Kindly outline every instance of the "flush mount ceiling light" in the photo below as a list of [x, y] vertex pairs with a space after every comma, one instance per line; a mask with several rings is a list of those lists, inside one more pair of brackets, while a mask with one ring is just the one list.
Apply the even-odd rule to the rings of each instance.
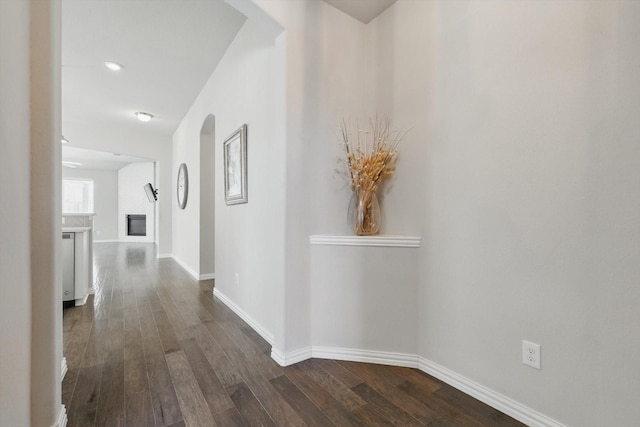
[[145, 112], [136, 112], [135, 114], [139, 121], [140, 120], [142, 122], [149, 122], [153, 117], [153, 115]]
[[121, 64], [114, 62], [109, 61], [105, 61], [104, 63], [106, 67], [113, 71], [118, 71], [122, 70], [123, 66]]
[[63, 144], [67, 144], [70, 142], [63, 136], [62, 135], [61, 142]]

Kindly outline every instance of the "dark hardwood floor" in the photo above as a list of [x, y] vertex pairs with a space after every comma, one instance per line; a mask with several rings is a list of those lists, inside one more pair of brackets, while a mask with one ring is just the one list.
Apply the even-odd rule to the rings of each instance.
[[153, 244], [95, 244], [94, 273], [97, 291], [84, 306], [64, 309], [64, 352], [69, 369], [63, 381], [63, 402], [68, 408], [69, 427], [92, 426], [297, 426], [415, 426], [523, 426], [519, 422], [417, 370], [360, 363], [313, 359], [283, 369], [270, 358], [270, 346], [254, 331], [212, 295], [212, 281], [196, 282], [171, 259], [155, 259]]

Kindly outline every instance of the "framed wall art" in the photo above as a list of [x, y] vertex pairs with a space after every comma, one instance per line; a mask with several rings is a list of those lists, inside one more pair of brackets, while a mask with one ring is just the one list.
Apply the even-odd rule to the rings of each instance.
[[247, 191], [247, 125], [245, 123], [223, 142], [225, 201], [227, 205], [240, 204], [248, 202]]

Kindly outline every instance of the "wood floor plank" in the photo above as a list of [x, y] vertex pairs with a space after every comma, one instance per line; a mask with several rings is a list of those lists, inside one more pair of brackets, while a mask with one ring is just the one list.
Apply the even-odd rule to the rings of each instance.
[[[361, 366], [357, 362], [339, 362], [339, 364], [349, 366], [350, 369], [358, 373], [363, 382], [379, 393], [385, 398], [417, 420], [423, 423], [429, 424], [445, 422], [446, 418], [424, 403], [425, 395], [415, 395], [407, 392], [398, 387], [392, 385], [373, 373], [370, 367]], [[379, 369], [385, 369], [381, 365]]]
[[234, 403], [245, 424], [248, 426], [276, 426], [263, 407], [246, 385], [245, 383], [240, 383], [227, 388], [227, 392], [231, 399]]
[[180, 341], [190, 338], [189, 329], [191, 325], [186, 322], [182, 316], [171, 294], [165, 289], [159, 289], [158, 292], [167, 317], [172, 327], [176, 337]]
[[337, 404], [338, 402], [330, 393], [323, 388], [309, 375], [309, 371], [296, 365], [291, 365], [285, 371], [287, 376], [305, 395], [311, 399], [317, 407], [323, 410], [329, 407]]
[[168, 318], [163, 308], [162, 310], [157, 311], [153, 311], [154, 320], [157, 326], [163, 349], [165, 353], [168, 353], [180, 350], [180, 348], [177, 337], [174, 332], [171, 323]]
[[417, 386], [408, 380], [398, 386], [399, 389], [418, 400], [432, 411], [438, 414], [448, 420], [452, 421], [457, 424], [455, 425], [476, 427], [484, 425], [472, 416], [462, 410], [447, 402], [440, 399], [434, 399], [433, 393], [426, 393], [425, 390]]
[[151, 404], [156, 422], [156, 427], [165, 426], [182, 420], [183, 417], [175, 390], [172, 384], [162, 388], [150, 388], [150, 394]]
[[324, 412], [331, 421], [338, 427], [349, 427], [353, 426], [366, 427], [367, 425], [363, 420], [359, 418], [351, 411], [347, 410], [340, 404], [336, 404], [325, 409]]
[[440, 387], [435, 393], [436, 397], [455, 406], [457, 408], [462, 408], [471, 416], [477, 420], [481, 420], [489, 425], [494, 424], [498, 424], [509, 427], [523, 427], [524, 425], [501, 412], [461, 392], [450, 386], [446, 385]]
[[393, 424], [378, 412], [374, 408], [371, 404], [367, 404], [360, 407], [353, 411], [354, 416], [358, 418], [360, 422], [367, 426], [393, 426]]
[[151, 307], [147, 304], [146, 306], [138, 307], [139, 316], [142, 339], [142, 345], [144, 353], [147, 356], [153, 354], [160, 354], [164, 352], [161, 339], [152, 314]]
[[141, 334], [137, 308], [124, 309], [124, 355], [125, 359], [136, 359], [143, 358], [144, 355], [142, 343], [142, 338]]
[[93, 322], [91, 319], [79, 319], [77, 323], [74, 327], [73, 333], [71, 334], [68, 345], [64, 348], [64, 354], [67, 360], [68, 365], [79, 368], [86, 349], [86, 344], [88, 341], [92, 330]]
[[297, 388], [285, 374], [270, 381], [275, 388], [304, 421], [309, 426], [332, 426], [333, 424], [322, 411]]
[[127, 395], [126, 404], [126, 426], [131, 427], [155, 427], [155, 423], [149, 392], [147, 389]]
[[278, 393], [274, 387], [251, 362], [249, 362], [241, 351], [236, 348], [227, 349], [230, 362], [235, 365], [242, 376], [245, 380], [247, 385], [267, 411], [277, 425], [286, 426], [302, 426], [306, 425], [302, 419], [283, 397]]
[[109, 360], [105, 363], [103, 371], [100, 395], [98, 399], [96, 413], [96, 426], [100, 427], [125, 426], [125, 401], [124, 378], [124, 359]]
[[108, 320], [106, 344], [105, 349], [106, 353], [105, 356], [106, 360], [111, 360], [120, 358], [124, 358], [125, 333], [124, 330], [124, 321], [123, 312], [121, 311], [112, 314]]
[[199, 384], [203, 394], [212, 414], [223, 412], [234, 407], [234, 405], [225, 390], [195, 339], [190, 339], [182, 342], [181, 345], [191, 368]]
[[217, 424], [221, 426], [228, 427], [243, 427], [248, 425], [243, 419], [235, 406], [234, 407], [223, 412], [218, 414], [215, 414], [214, 418]]
[[402, 367], [389, 366], [387, 369], [395, 373], [400, 377], [401, 381], [396, 383], [396, 385], [400, 384], [408, 379], [417, 386], [423, 388], [426, 392], [431, 393], [438, 391], [442, 387], [442, 383], [437, 379], [419, 371], [417, 369]]
[[353, 391], [357, 394], [377, 411], [393, 424], [401, 426], [417, 426], [421, 424], [418, 421], [410, 416], [374, 390], [367, 384], [363, 383], [353, 387]]
[[297, 365], [312, 379], [338, 401], [339, 401], [341, 405], [348, 409], [354, 409], [365, 404], [366, 402], [343, 383], [323, 369], [314, 359], [301, 362]]
[[220, 322], [220, 324], [227, 336], [232, 340], [234, 345], [244, 352], [248, 359], [254, 362], [257, 368], [261, 370], [266, 379], [270, 379], [278, 377], [284, 374], [282, 368], [272, 359], [267, 355], [247, 337], [235, 323], [228, 321]]
[[312, 359], [312, 362], [343, 383], [350, 388], [363, 382], [363, 380], [342, 366], [336, 361], [332, 360], [320, 359]]
[[178, 351], [166, 354], [166, 360], [171, 375], [185, 423], [187, 427], [215, 426], [216, 424], [212, 416], [204, 396], [194, 375], [190, 367], [186, 356], [183, 351]]
[[100, 319], [94, 321], [89, 338], [85, 344], [85, 350], [81, 364], [81, 367], [91, 366], [100, 364], [104, 362], [106, 352], [108, 332], [108, 319]]
[[200, 325], [192, 330], [194, 338], [202, 350], [213, 369], [220, 380], [222, 385], [226, 388], [244, 381], [242, 377], [235, 367], [235, 365], [231, 363], [219, 344], [204, 325]]
[[97, 403], [100, 392], [101, 380], [103, 365], [94, 365], [84, 368], [80, 368], [68, 415], [69, 425], [74, 427], [95, 426]]
[[145, 356], [151, 403], [156, 421], [156, 425], [163, 426], [182, 420], [182, 415], [169, 370], [163, 352]]
[[79, 368], [68, 368], [62, 383], [62, 403], [68, 408], [70, 407], [71, 401], [76, 384], [79, 372]]

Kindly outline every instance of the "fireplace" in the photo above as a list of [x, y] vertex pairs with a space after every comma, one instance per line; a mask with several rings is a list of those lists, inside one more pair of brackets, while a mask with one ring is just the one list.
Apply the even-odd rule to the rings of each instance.
[[127, 215], [127, 236], [146, 236], [146, 215], [133, 214], [131, 215]]

